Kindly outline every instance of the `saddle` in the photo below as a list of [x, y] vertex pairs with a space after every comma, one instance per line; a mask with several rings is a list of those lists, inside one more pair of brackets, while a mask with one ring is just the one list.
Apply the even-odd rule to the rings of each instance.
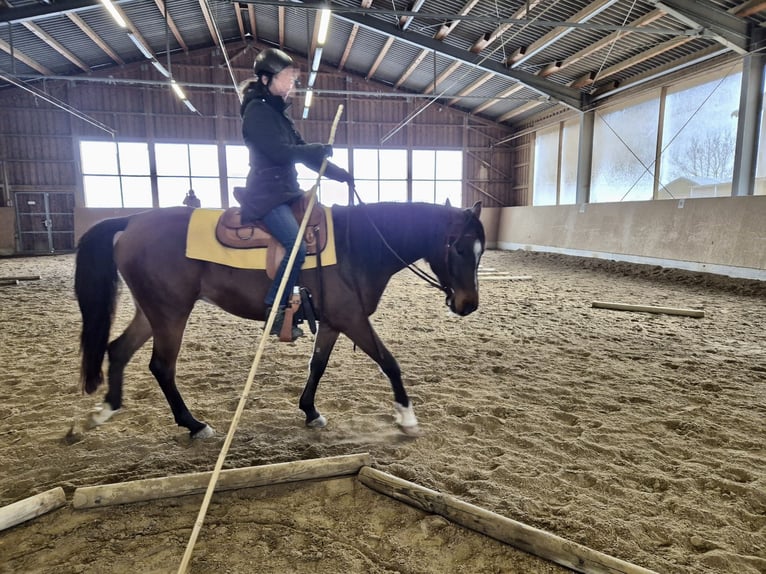
[[[221, 215], [217, 223], [215, 233], [217, 240], [223, 245], [236, 249], [246, 249], [263, 248], [267, 249], [267, 274], [272, 280], [276, 273], [276, 269], [286, 253], [285, 248], [274, 238], [260, 221], [253, 223], [241, 223], [241, 207], [232, 207], [225, 210]], [[318, 255], [327, 245], [327, 224], [325, 211], [321, 205], [315, 204], [312, 210], [305, 230], [304, 239], [307, 250], [307, 255]], [[302, 222], [308, 203], [308, 196], [302, 200], [294, 202], [291, 207], [297, 222]], [[238, 187], [234, 189], [234, 197], [239, 201], [244, 188]]]

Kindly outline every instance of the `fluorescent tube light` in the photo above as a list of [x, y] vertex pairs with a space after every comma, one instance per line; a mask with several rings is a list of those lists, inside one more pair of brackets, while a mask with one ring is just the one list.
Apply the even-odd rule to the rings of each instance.
[[184, 99], [183, 102], [185, 104], [188, 109], [194, 113], [199, 113], [198, 111], [188, 99]]
[[305, 94], [305, 108], [309, 108], [311, 105], [313, 98], [313, 90], [307, 90]]
[[182, 100], [187, 100], [187, 98], [181, 87], [173, 80], [171, 82], [171, 86], [175, 92], [178, 97]]
[[320, 11], [320, 21], [319, 26], [318, 37], [317, 41], [320, 46], [324, 45], [326, 40], [329, 27], [331, 12], [329, 9], [324, 9]]
[[309, 73], [308, 82], [308, 87], [313, 87], [314, 84], [317, 76], [317, 71], [313, 71]]
[[151, 63], [162, 75], [168, 78], [172, 77], [171, 76], [169, 72], [160, 62], [153, 58], [152, 57]]
[[321, 59], [322, 54], [322, 50], [323, 50], [321, 46], [317, 46], [315, 50], [312, 66], [311, 70], [315, 72], [318, 71], [319, 66]]
[[148, 59], [152, 60], [154, 57], [152, 53], [149, 50], [132, 32], [128, 32], [127, 34], [129, 38], [143, 55]]
[[101, 0], [101, 2], [116, 22], [121, 28], [127, 28], [127, 24], [115, 7], [111, 0]]

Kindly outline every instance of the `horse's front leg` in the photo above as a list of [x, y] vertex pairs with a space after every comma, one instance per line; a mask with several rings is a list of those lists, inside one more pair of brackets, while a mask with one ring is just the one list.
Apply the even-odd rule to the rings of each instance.
[[394, 395], [395, 420], [397, 424], [405, 434], [416, 436], [420, 434], [418, 422], [413, 410], [411, 402], [406, 392], [402, 381], [400, 368], [396, 360], [377, 335], [368, 319], [364, 318], [344, 333], [378, 364], [382, 371], [389, 379]]
[[303, 392], [299, 402], [299, 406], [306, 416], [306, 426], [314, 428], [323, 428], [328, 421], [315, 409], [315, 395], [320, 379], [325, 371], [330, 356], [339, 335], [338, 331], [333, 329], [326, 324], [320, 322], [314, 345], [312, 357], [310, 363], [310, 372]]

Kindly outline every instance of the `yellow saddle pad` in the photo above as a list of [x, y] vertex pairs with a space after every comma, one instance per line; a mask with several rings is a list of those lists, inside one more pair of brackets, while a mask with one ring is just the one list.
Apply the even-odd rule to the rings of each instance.
[[[267, 257], [267, 248], [241, 249], [230, 248], [223, 245], [216, 239], [215, 230], [217, 222], [224, 210], [220, 209], [195, 209], [192, 213], [187, 232], [186, 254], [188, 258], [207, 261], [242, 269], [266, 269]], [[325, 249], [320, 253], [322, 266], [336, 265], [337, 261], [334, 240], [334, 227], [330, 208], [325, 206], [327, 226], [327, 241]], [[308, 255], [302, 269], [311, 269], [317, 267], [317, 255]]]

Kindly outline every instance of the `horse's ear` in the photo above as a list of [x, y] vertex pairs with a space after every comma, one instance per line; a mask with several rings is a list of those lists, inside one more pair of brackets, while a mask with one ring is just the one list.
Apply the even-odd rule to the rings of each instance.
[[472, 214], [477, 218], [481, 217], [480, 216], [482, 203], [480, 202], [482, 201], [477, 201], [470, 210], [465, 210], [468, 212]]
[[451, 207], [451, 203], [449, 199], [450, 198], [447, 198], [445, 204], [446, 207]]

